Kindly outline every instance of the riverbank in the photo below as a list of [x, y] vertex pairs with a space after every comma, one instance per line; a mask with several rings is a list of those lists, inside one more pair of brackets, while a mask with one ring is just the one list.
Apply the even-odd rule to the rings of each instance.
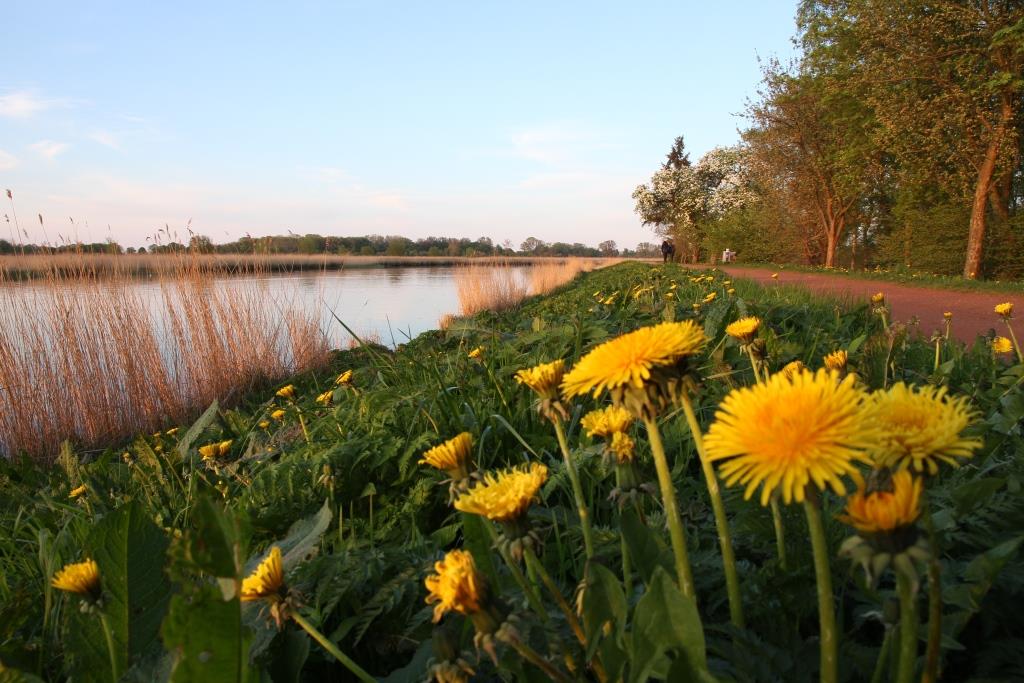
[[[515, 380], [516, 371], [560, 358], [570, 366], [594, 346], [637, 328], [667, 320], [699, 322], [710, 341], [689, 367], [699, 384], [694, 415], [704, 431], [730, 389], [755, 383], [747, 355], [723, 331], [738, 316], [757, 315], [771, 373], [796, 360], [818, 369], [831, 351], [847, 350], [850, 366], [871, 389], [893, 382], [938, 383], [970, 399], [984, 445], [973, 460], [930, 481], [928, 492], [946, 563], [944, 669], [951, 680], [1004, 672], [986, 648], [1024, 631], [1024, 617], [1010, 610], [1024, 566], [1019, 554], [1024, 505], [1013, 483], [1024, 475], [1018, 423], [1024, 407], [1013, 384], [1024, 370], [984, 347], [942, 342], [937, 372], [934, 346], [910, 339], [891, 349], [880, 319], [868, 307], [709, 273], [631, 263], [582, 274], [571, 283], [500, 314], [485, 312], [453, 321], [446, 330], [427, 332], [396, 349], [368, 346], [331, 354], [328, 365], [248, 394], [229, 410], [214, 404], [196, 423], [171, 425], [86, 458], [72, 444], [49, 470], [26, 463], [0, 465], [0, 661], [51, 681], [74, 675], [110, 681], [110, 663], [96, 611], [78, 611], [77, 598], [52, 589], [50, 579], [63, 564], [96, 558], [114, 611], [113, 660], [137, 678], [157, 679], [171, 669], [187, 680], [240, 680], [249, 669], [290, 679], [344, 677], [343, 667], [292, 623], [277, 631], [264, 604], [238, 601], [238, 587], [272, 546], [280, 547], [292, 608], [371, 675], [391, 681], [421, 680], [432, 665], [463, 660], [485, 678], [514, 671], [543, 675], [499, 642], [496, 665], [472, 643], [472, 627], [453, 614], [435, 628], [423, 581], [447, 549], [470, 549], [504, 609], [516, 612], [516, 631], [558, 669], [587, 657], [557, 601], [539, 584], [540, 610], [493, 545], [488, 522], [451, 509], [448, 476], [421, 463], [426, 450], [465, 431], [472, 437], [465, 454], [480, 471], [530, 463], [547, 467], [547, 482], [537, 490], [529, 516], [543, 567], [562, 600], [571, 602], [588, 566], [573, 487], [554, 430], [538, 413], [534, 394]], [[817, 611], [805, 595], [815, 576], [801, 508], [783, 508], [789, 566], [778, 563], [771, 514], [736, 488], [726, 488], [724, 505], [733, 530], [747, 627], [732, 627], [711, 503], [686, 421], [676, 412], [662, 414], [658, 426], [684, 521], [699, 602], [685, 602], [674, 587], [669, 595], [692, 621], [682, 630], [677, 610], [654, 621], [693, 637], [685, 643], [717, 677], [756, 680], [802, 680], [816, 677]], [[597, 639], [612, 622], [600, 656], [633, 672], [644, 661], [669, 670], [678, 642], [646, 652], [610, 635], [639, 628], [673, 566], [661, 503], [645, 490], [636, 489], [637, 515], [626, 520], [609, 495], [620, 486], [579, 419], [598, 404], [586, 397], [564, 403], [566, 436], [589, 516], [600, 583], [590, 583], [583, 599], [585, 637]], [[850, 563], [836, 558], [840, 541], [851, 532], [835, 519], [844, 501], [829, 493], [824, 498], [832, 580], [837, 589], [843, 666], [857, 679], [869, 679], [888, 628], [860, 615], [878, 603], [879, 593], [851, 577]], [[633, 426], [638, 481], [654, 483], [653, 451], [646, 430]], [[622, 582], [623, 542], [632, 543], [633, 568]]]

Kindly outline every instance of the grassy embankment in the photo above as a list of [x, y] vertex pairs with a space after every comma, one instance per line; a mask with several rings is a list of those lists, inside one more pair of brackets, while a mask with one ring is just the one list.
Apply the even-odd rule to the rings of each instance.
[[[282, 681], [344, 675], [342, 667], [287, 620], [281, 633], [268, 622], [266, 606], [238, 601], [236, 589], [271, 545], [281, 546], [294, 609], [370, 673], [394, 681], [422, 680], [429, 659], [441, 662], [431, 643], [431, 607], [424, 604], [423, 579], [444, 550], [464, 544], [518, 618], [517, 633], [560, 670], [589, 658], [640, 676], [639, 664], [704, 666], [721, 679], [809, 681], [817, 672], [817, 617], [808, 587], [816, 580], [800, 508], [783, 509], [788, 567], [779, 566], [770, 514], [735, 488], [724, 495], [740, 572], [747, 627], [731, 626], [713, 516], [691, 437], [678, 411], [661, 417], [660, 426], [689, 541], [704, 638], [692, 627], [697, 614], [677, 591], [654, 596], [672, 562], [658, 500], [643, 494], [629, 520], [607, 499], [615, 484], [594, 443], [580, 433], [579, 419], [595, 402], [569, 403], [567, 429], [594, 530], [595, 561], [605, 568], [584, 597], [584, 631], [597, 652], [585, 653], [551, 595], [533, 612], [520, 585], [543, 591], [501, 562], [479, 517], [453, 512], [443, 475], [416, 463], [426, 449], [465, 430], [474, 435], [473, 461], [482, 470], [540, 460], [551, 472], [529, 516], [543, 546], [541, 561], [563, 599], [571, 601], [586, 567], [571, 485], [554, 434], [534, 409], [534, 397], [512, 379], [517, 370], [562, 357], [570, 364], [601, 340], [666, 319], [696, 319], [711, 340], [695, 367], [703, 382], [695, 400], [698, 420], [705, 426], [729, 389], [754, 382], [746, 358], [722, 328], [740, 315], [759, 315], [772, 371], [795, 359], [820, 368], [822, 355], [843, 347], [867, 386], [896, 382], [938, 383], [969, 397], [980, 418], [972, 432], [985, 440], [977, 455], [959, 469], [946, 468], [927, 485], [943, 561], [944, 664], [947, 679], [1014, 676], [1022, 669], [1017, 643], [1024, 619], [1015, 605], [1024, 587], [1021, 417], [1020, 365], [1010, 366], [982, 345], [941, 344], [938, 370], [932, 345], [908, 339], [891, 345], [877, 316], [790, 288], [693, 278], [680, 268], [627, 264], [582, 275], [572, 285], [501, 314], [484, 312], [421, 336], [394, 352], [371, 346], [333, 354], [328, 370], [293, 377], [294, 398], [276, 396], [273, 388], [250, 395], [232, 410], [212, 406], [198, 422], [143, 436], [84, 461], [69, 449], [49, 471], [26, 463], [4, 465], [0, 475], [0, 662], [49, 679], [109, 680], [112, 665], [136, 679], [159, 679], [172, 667], [180, 680], [241, 680], [255, 668]], [[829, 493], [823, 502], [837, 604], [842, 670], [858, 681], [889, 667], [896, 616], [882, 606], [895, 594], [891, 574], [875, 589], [834, 554], [850, 531], [834, 519], [843, 502]], [[76, 598], [50, 588], [49, 579], [62, 565], [89, 557], [99, 562], [113, 637], [106, 647], [97, 612], [79, 612]], [[440, 636], [486, 680], [496, 676], [494, 664], [473, 646], [469, 624], [450, 614]], [[503, 645], [498, 658], [505, 675], [546, 678]], [[650, 446], [644, 431], [633, 428], [642, 480], [654, 481]], [[625, 586], [616, 579], [627, 544], [633, 564]], [[928, 614], [923, 580], [918, 614]], [[335, 378], [351, 369], [351, 382], [338, 385]]]

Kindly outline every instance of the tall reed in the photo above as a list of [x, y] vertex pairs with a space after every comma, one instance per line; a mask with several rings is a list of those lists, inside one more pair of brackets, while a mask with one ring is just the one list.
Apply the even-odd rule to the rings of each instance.
[[252, 287], [227, 287], [216, 279], [216, 271], [188, 257], [180, 257], [175, 270], [163, 272], [155, 281], [143, 284], [121, 271], [98, 273], [85, 259], [72, 269], [66, 263], [29, 283], [14, 283], [0, 276], [0, 406], [0, 455], [10, 457], [23, 453], [44, 463], [54, 458], [61, 442], [69, 439], [84, 447], [103, 447], [142, 431], [154, 431], [171, 422], [183, 421], [216, 399], [229, 402], [247, 390], [326, 362], [329, 347], [316, 312], [299, 306], [295, 294], [276, 288], [271, 294], [264, 279], [256, 279]]

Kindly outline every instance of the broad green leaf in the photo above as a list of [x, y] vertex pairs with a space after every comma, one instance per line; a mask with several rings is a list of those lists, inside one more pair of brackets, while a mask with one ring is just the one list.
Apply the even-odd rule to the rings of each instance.
[[[663, 658], [670, 653], [673, 660], [685, 660], [685, 670], [689, 673], [688, 680], [697, 680], [710, 677], [707, 669], [704, 634], [699, 614], [695, 602], [682, 594], [663, 569], [659, 568], [653, 574], [647, 590], [634, 609], [631, 639], [631, 669], [629, 679], [635, 682], [646, 681], [659, 666], [664, 665]], [[683, 665], [672, 665], [675, 670]]]
[[586, 586], [583, 596], [583, 606], [582, 619], [587, 642], [586, 660], [591, 660], [598, 651], [601, 655], [601, 660], [609, 677], [613, 680], [618, 680], [626, 661], [623, 640], [626, 625], [628, 608], [627, 599], [617, 576], [607, 568], [596, 563], [588, 564]]
[[[163, 532], [152, 523], [139, 503], [131, 503], [105, 516], [90, 533], [85, 544], [83, 557], [90, 557], [98, 563], [103, 589], [103, 610], [111, 629], [116, 660], [121, 673], [125, 672], [133, 661], [151, 648], [159, 646], [158, 635], [170, 595], [170, 583], [164, 571], [168, 541]], [[109, 653], [98, 614], [69, 609], [68, 641], [72, 670], [81, 680], [109, 682], [111, 678]]]
[[630, 509], [625, 509], [622, 514], [621, 521], [621, 532], [625, 538], [632, 559], [645, 584], [649, 584], [656, 569], [661, 568], [667, 570], [672, 566], [670, 559], [666, 556], [667, 550], [660, 538], [647, 525], [643, 523], [634, 511]]
[[488, 580], [492, 586], [500, 586], [499, 577], [494, 560], [491, 537], [485, 526], [492, 523], [477, 515], [468, 513], [460, 513], [462, 523], [465, 548], [472, 554], [474, 562], [479, 570]]
[[991, 496], [1004, 487], [1007, 479], [999, 477], [985, 477], [975, 479], [959, 486], [950, 493], [956, 507], [957, 514], [962, 515], [969, 511], [978, 505], [987, 502]]
[[184, 461], [187, 457], [189, 449], [194, 442], [211, 423], [216, 419], [219, 407], [218, 402], [214, 400], [204, 413], [196, 420], [181, 438], [178, 443], [176, 450], [180, 460]]
[[270, 654], [268, 667], [271, 679], [275, 683], [299, 683], [301, 670], [307, 659], [311, 648], [311, 639], [305, 632], [296, 628], [288, 628], [275, 639]]
[[164, 645], [172, 652], [174, 662], [170, 680], [175, 683], [208, 682], [239, 683], [256, 679], [250, 670], [248, 651], [252, 635], [242, 622], [241, 605], [237, 597], [227, 601], [222, 600], [220, 591], [213, 586], [208, 586], [190, 597], [175, 596], [163, 626]]
[[954, 639], [961, 632], [973, 615], [979, 611], [983, 600], [1007, 562], [1015, 556], [1024, 540], [1024, 536], [1019, 536], [994, 547], [978, 556], [968, 564], [963, 573], [964, 578], [968, 583], [959, 585], [945, 593], [945, 601], [961, 608], [961, 611], [944, 618], [944, 627], [948, 623], [949, 633]]
[[181, 541], [175, 544], [175, 554], [198, 570], [215, 577], [236, 579], [241, 575], [247, 555], [248, 528], [240, 513], [225, 510], [220, 504], [205, 496], [199, 496], [192, 511], [193, 529], [187, 531]]

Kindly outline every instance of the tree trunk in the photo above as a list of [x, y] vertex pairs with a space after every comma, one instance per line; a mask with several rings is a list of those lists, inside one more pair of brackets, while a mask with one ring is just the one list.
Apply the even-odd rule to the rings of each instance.
[[1000, 120], [989, 144], [978, 172], [971, 215], [963, 276], [969, 279], [976, 279], [981, 272], [981, 265], [987, 220], [987, 207], [1000, 150], [1007, 128], [1013, 117], [1013, 108], [1009, 98], [1003, 97]]

